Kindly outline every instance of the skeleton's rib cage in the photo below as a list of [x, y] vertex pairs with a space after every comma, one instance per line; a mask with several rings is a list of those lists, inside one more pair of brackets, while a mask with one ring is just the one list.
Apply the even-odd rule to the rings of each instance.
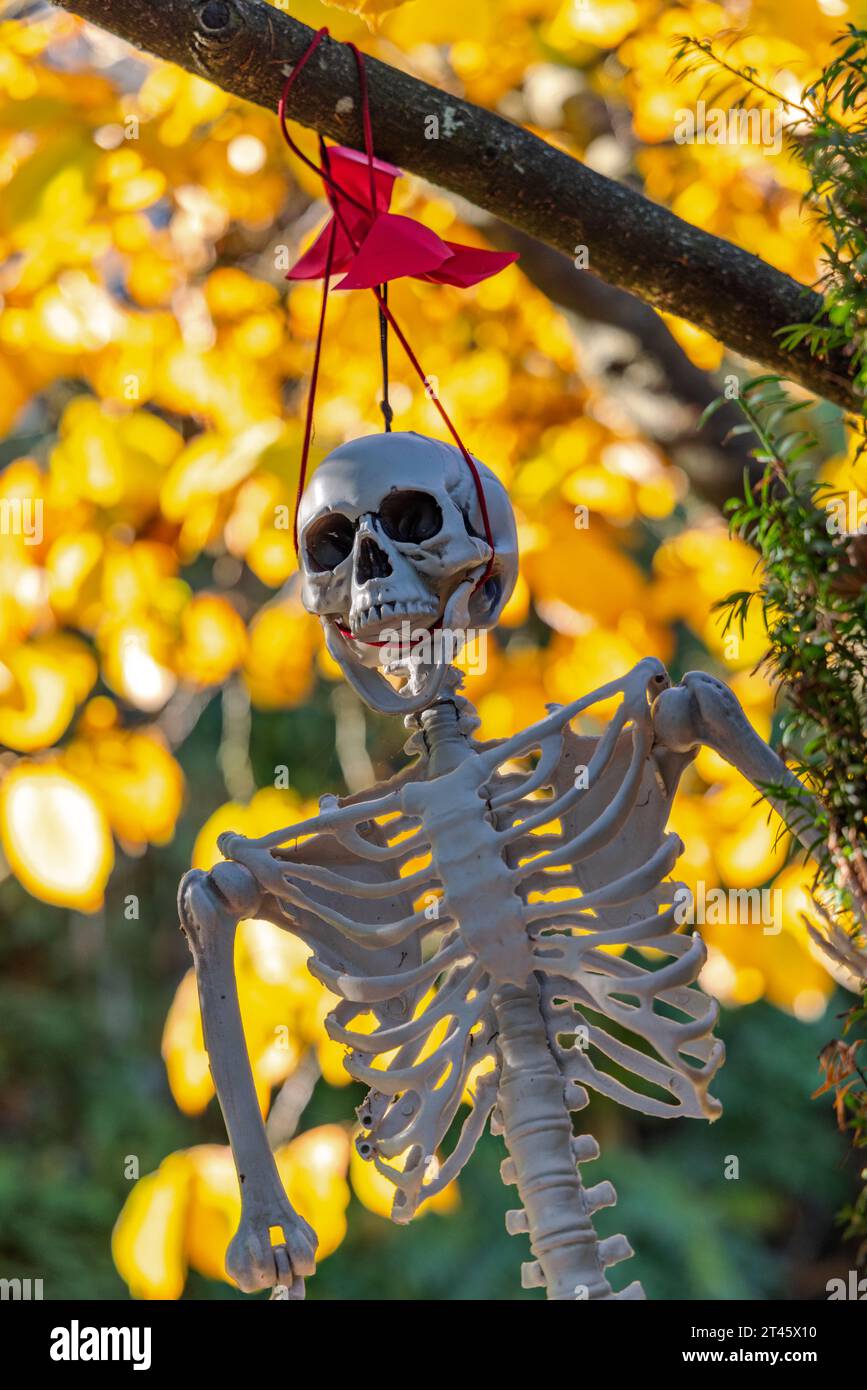
[[[224, 836], [222, 853], [248, 868], [268, 896], [263, 913], [298, 932], [313, 950], [309, 969], [341, 999], [327, 1020], [329, 1035], [347, 1047], [347, 1070], [370, 1089], [359, 1114], [364, 1131], [358, 1150], [395, 1184], [395, 1218], [405, 1220], [453, 1179], [467, 1161], [497, 1101], [501, 1062], [496, 1005], [512, 986], [536, 988], [550, 1049], [561, 1072], [568, 1110], [586, 1105], [586, 1086], [648, 1114], [716, 1117], [720, 1109], [707, 1089], [723, 1058], [723, 1045], [711, 1037], [718, 1007], [694, 985], [706, 955], [701, 940], [677, 931], [671, 874], [683, 845], [665, 829], [673, 792], [687, 755], [654, 756], [650, 701], [669, 683], [661, 664], [649, 658], [623, 677], [504, 742], [489, 747], [467, 740], [464, 760], [433, 779], [425, 759], [379, 794], [347, 803], [324, 797], [320, 816], [258, 840]], [[443, 1159], [438, 1152], [465, 1096], [472, 1103], [451, 1153]], [[601, 735], [580, 735], [573, 723], [614, 704]], [[611, 1184], [598, 1185], [596, 1206], [613, 1201]]]

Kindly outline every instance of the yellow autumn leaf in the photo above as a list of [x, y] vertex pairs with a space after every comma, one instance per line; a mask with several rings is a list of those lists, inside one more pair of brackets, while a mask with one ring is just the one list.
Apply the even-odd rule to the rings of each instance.
[[91, 632], [98, 622], [102, 611], [101, 564], [104, 552], [103, 538], [97, 529], [83, 529], [76, 533], [67, 532], [57, 536], [49, 550], [46, 563], [49, 597], [53, 609], [60, 621], [72, 621], [83, 630]]
[[145, 1300], [170, 1300], [180, 1298], [186, 1281], [187, 1263], [185, 1250], [189, 1200], [193, 1169], [187, 1154], [177, 1152], [165, 1159], [156, 1172], [140, 1179], [132, 1190], [116, 1222], [112, 1236], [112, 1254], [116, 1268], [129, 1287], [132, 1297]]
[[214, 1086], [204, 1042], [194, 969], [191, 967], [184, 976], [175, 994], [164, 1023], [162, 1042], [162, 1056], [165, 1064], [170, 1090], [178, 1107], [186, 1114], [197, 1114], [204, 1110], [214, 1094]]
[[167, 843], [173, 836], [183, 800], [184, 780], [180, 767], [158, 733], [111, 727], [92, 731], [71, 741], [63, 754], [63, 762], [98, 798], [115, 834], [129, 846]]
[[215, 594], [200, 593], [196, 595], [184, 610], [181, 619], [180, 644], [175, 653], [174, 663], [176, 671], [182, 679], [200, 686], [221, 685], [243, 661], [247, 644], [246, 628], [238, 612], [226, 598]]
[[149, 618], [143, 618], [133, 622], [117, 621], [104, 627], [98, 637], [103, 656], [102, 669], [106, 684], [131, 705], [150, 714], [163, 708], [176, 688], [177, 678], [172, 666], [172, 635], [167, 627]]
[[238, 1181], [230, 1149], [226, 1146], [211, 1144], [197, 1146], [187, 1152], [192, 1174], [186, 1232], [186, 1251], [191, 1267], [210, 1279], [228, 1281], [225, 1269], [226, 1250], [239, 1224], [241, 1208]]
[[210, 499], [240, 484], [254, 469], [264, 451], [280, 437], [283, 428], [278, 420], [262, 420], [230, 439], [213, 434], [203, 435], [187, 445], [170, 469], [161, 490], [161, 504], [164, 514], [172, 520], [180, 520], [190, 506], [201, 499]]
[[726, 884], [736, 888], [750, 888], [765, 882], [783, 867], [788, 849], [788, 837], [780, 817], [763, 801], [758, 799], [754, 788], [740, 774], [736, 779], [715, 789], [705, 800], [705, 809], [713, 828], [713, 853], [720, 877]]
[[18, 647], [0, 661], [0, 743], [19, 752], [30, 752], [52, 745], [67, 728], [75, 709], [75, 687], [61, 662], [35, 645]]
[[299, 704], [310, 693], [313, 683], [312, 657], [319, 641], [316, 625], [297, 603], [285, 602], [262, 610], [252, 622], [249, 633], [249, 647], [245, 668], [245, 677], [254, 705], [263, 709], [290, 707]]
[[58, 443], [52, 453], [50, 464], [53, 495], [59, 505], [69, 506], [81, 500], [112, 512], [115, 519], [139, 523], [153, 511], [158, 501], [161, 474], [183, 447], [182, 437], [166, 423], [144, 412], [121, 413], [88, 398], [78, 398], [67, 407], [61, 420]]
[[22, 761], [0, 781], [0, 838], [9, 867], [26, 889], [40, 900], [89, 912], [102, 906], [104, 889], [114, 862], [114, 851], [108, 822], [94, 795], [80, 782], [54, 763], [36, 764]]

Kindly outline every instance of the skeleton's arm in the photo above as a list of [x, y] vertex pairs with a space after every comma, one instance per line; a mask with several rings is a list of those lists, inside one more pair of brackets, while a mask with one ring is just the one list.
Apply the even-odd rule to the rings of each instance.
[[241, 1020], [234, 969], [234, 936], [239, 921], [256, 915], [294, 932], [316, 952], [316, 964], [333, 976], [337, 989], [356, 974], [398, 975], [384, 1004], [372, 1003], [374, 1014], [397, 1006], [410, 1011], [423, 984], [413, 980], [421, 961], [419, 941], [402, 943], [408, 934], [437, 925], [413, 913], [413, 894], [436, 882], [431, 869], [401, 876], [404, 865], [417, 851], [416, 822], [400, 813], [400, 786], [417, 771], [417, 764], [363, 798], [322, 798], [319, 815], [253, 841], [227, 832], [217, 842], [226, 859], [206, 874], [194, 870], [181, 881], [178, 912], [194, 958], [206, 1047], [239, 1178], [242, 1203], [241, 1222], [227, 1254], [226, 1269], [246, 1293], [279, 1284], [289, 1287], [289, 1297], [303, 1297], [303, 1276], [313, 1273], [317, 1237], [288, 1201], [273, 1158], [259, 1108]]
[[[234, 969], [234, 940], [238, 921], [257, 914], [263, 893], [252, 874], [240, 864], [218, 863], [209, 875], [194, 870], [181, 881], [178, 903], [181, 923], [194, 957], [205, 1041], [211, 1069], [239, 1176], [242, 1207], [241, 1222], [227, 1252], [226, 1269], [246, 1293], [283, 1283], [289, 1290], [289, 1297], [303, 1298], [303, 1276], [314, 1273], [317, 1238], [307, 1223], [296, 1213], [287, 1198], [272, 1155], [258, 1103], [243, 1030]], [[272, 1232], [275, 1228], [282, 1232], [282, 1243], [272, 1245]]]
[[[752, 728], [733, 692], [724, 683], [705, 673], [691, 672], [684, 677], [682, 684], [663, 691], [653, 703], [653, 720], [655, 737], [666, 748], [683, 754], [703, 745], [710, 747], [745, 776], [777, 812], [809, 853], [821, 835], [815, 827], [816, 802], [799, 779], [792, 774], [779, 757]], [[792, 797], [779, 796], [769, 788], [785, 788]]]

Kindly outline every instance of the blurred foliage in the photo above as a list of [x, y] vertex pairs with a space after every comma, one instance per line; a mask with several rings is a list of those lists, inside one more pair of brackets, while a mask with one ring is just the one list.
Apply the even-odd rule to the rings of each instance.
[[[10, 6], [0, 24], [0, 812], [2, 850], [0, 1274], [45, 1278], [47, 1296], [123, 1297], [123, 1278], [138, 1297], [236, 1296], [219, 1274], [237, 1199], [204, 1054], [186, 947], [175, 927], [174, 886], [188, 865], [211, 866], [220, 829], [260, 834], [296, 820], [323, 790], [343, 790], [367, 759], [378, 777], [398, 764], [404, 731], [345, 702], [317, 628], [298, 605], [291, 528], [303, 405], [318, 311], [318, 287], [283, 280], [325, 213], [304, 170], [289, 169], [274, 118], [59, 12]], [[755, 556], [595, 381], [577, 328], [514, 267], [468, 292], [400, 282], [391, 301], [463, 436], [509, 487], [520, 523], [522, 575], [484, 669], [467, 677], [487, 737], [503, 736], [654, 653], [677, 675], [696, 665], [725, 675], [763, 738], [774, 732], [774, 687], [754, 669], [768, 643], [762, 614], [750, 611], [742, 633], [725, 632], [714, 605], [754, 582]], [[743, 778], [705, 749], [683, 784], [672, 822], [687, 846], [680, 877], [708, 888], [778, 887], [785, 907], [779, 936], [736, 920], [707, 925], [706, 987], [727, 1005], [721, 1027], [732, 1057], [718, 1089], [727, 1111], [713, 1130], [643, 1121], [596, 1100], [586, 1116], [621, 1195], [614, 1221], [631, 1236], [651, 1296], [818, 1296], [843, 1261], [831, 1214], [848, 1193], [840, 1141], [819, 1105], [809, 1108], [833, 985], [812, 952], [805, 925], [811, 877]], [[490, 0], [326, 5], [298, 0], [293, 15], [495, 109], [807, 282], [820, 274], [821, 242], [800, 205], [809, 175], [790, 149], [673, 143], [674, 115], [701, 93], [669, 71], [677, 34], [729, 35], [733, 60], [768, 70], [783, 93], [799, 93], [827, 60], [847, 9], [842, 0], [671, 5], [659, 0]], [[299, 945], [261, 922], [243, 926], [237, 964], [255, 1076], [293, 1198], [332, 1249], [310, 1289], [311, 1297], [519, 1298], [519, 1245], [504, 1234], [499, 1142], [487, 1137], [459, 1184], [408, 1229], [391, 1227], [371, 1171], [351, 1158], [352, 1113], [361, 1098], [320, 1026], [329, 997], [307, 974]], [[365, 295], [333, 296], [318, 398], [314, 462], [342, 439], [379, 428], [376, 320]], [[403, 179], [394, 204], [446, 236], [482, 244], [447, 195]], [[394, 354], [392, 398], [400, 428], [437, 433], [435, 409]], [[670, 329], [702, 368], [732, 370], [719, 345], [689, 325], [668, 319]], [[866, 496], [846, 446], [827, 468]], [[729, 1155], [741, 1163], [737, 1182], [723, 1177]], [[840, 446], [838, 418], [818, 424]]]
[[[786, 696], [781, 735], [792, 765], [816, 793], [817, 803], [805, 809], [799, 790], [782, 786], [773, 789], [803, 832], [811, 836], [817, 870], [814, 897], [821, 921], [809, 933], [863, 996], [844, 1018], [842, 1034], [862, 1033], [852, 1040], [832, 1039], [819, 1056], [824, 1079], [814, 1095], [833, 1094], [839, 1129], [850, 1132], [855, 1149], [867, 1147], [867, 1078], [859, 1062], [867, 997], [867, 765], [863, 749], [867, 730], [864, 678], [867, 629], [867, 532], [859, 490], [841, 488], [833, 466], [823, 478], [822, 456], [813, 433], [801, 421], [808, 402], [792, 400], [782, 377], [770, 374], [745, 383], [737, 398], [745, 423], [734, 432], [752, 434], [759, 479], [744, 478], [744, 495], [727, 504], [732, 533], [750, 542], [762, 559], [753, 588], [730, 594], [717, 605], [726, 615], [727, 631], [736, 623], [743, 632], [754, 600], [760, 601], [769, 644], [761, 665]], [[803, 204], [812, 216], [823, 246], [822, 285], [824, 309], [812, 322], [789, 326], [782, 338], [790, 347], [806, 341], [813, 353], [824, 358], [833, 352], [849, 359], [856, 386], [864, 383], [864, 324], [867, 319], [865, 212], [867, 205], [867, 31], [850, 24], [833, 44], [833, 55], [796, 101], [787, 101], [755, 67], [740, 67], [710, 41], [685, 38], [678, 43], [673, 69], [685, 78], [702, 74], [717, 85], [714, 101], [726, 93], [747, 109], [772, 101], [787, 117], [788, 146], [810, 177]], [[860, 1238], [859, 1262], [867, 1250], [867, 1186], [842, 1214], [847, 1236]], [[854, 472], [864, 478], [864, 407], [851, 422]], [[711, 415], [725, 402], [722, 396], [705, 413]]]
[[[817, 868], [813, 896], [820, 921], [809, 928], [811, 937], [864, 993], [867, 976], [867, 863], [865, 851], [867, 775], [864, 753], [867, 719], [864, 697], [864, 667], [867, 648], [867, 549], [864, 532], [837, 523], [847, 514], [849, 499], [817, 476], [816, 439], [798, 424], [804, 403], [794, 404], [778, 376], [756, 378], [744, 386], [738, 402], [757, 444], [752, 453], [761, 465], [761, 479], [753, 486], [745, 479], [744, 496], [727, 504], [733, 532], [752, 542], [762, 559], [758, 587], [730, 595], [719, 604], [729, 624], [743, 624], [755, 599], [760, 603], [768, 631], [768, 649], [762, 666], [782, 687], [786, 697], [782, 738], [793, 766], [819, 799], [806, 808], [800, 788], [769, 788], [790, 810], [791, 822], [814, 841], [812, 856]], [[858, 1060], [866, 1014], [864, 1000], [845, 1015], [842, 1033], [862, 1032], [855, 1040], [832, 1039], [819, 1056], [825, 1079], [814, 1095], [833, 1094], [839, 1130], [851, 1132], [855, 1149], [867, 1148], [867, 1079]], [[867, 1191], [865, 1187], [843, 1214], [847, 1236], [860, 1237], [859, 1261], [867, 1250]], [[863, 468], [863, 451], [856, 458]]]
[[867, 722], [863, 684], [864, 662], [867, 645], [867, 549], [863, 535], [836, 524], [836, 505], [848, 502], [817, 476], [816, 443], [808, 430], [798, 427], [804, 403], [794, 404], [779, 377], [757, 377], [744, 386], [738, 403], [758, 444], [752, 452], [761, 465], [761, 480], [752, 487], [746, 479], [743, 498], [731, 500], [727, 508], [734, 533], [753, 543], [762, 560], [758, 587], [730, 594], [719, 603], [729, 629], [745, 627], [756, 599], [768, 630], [768, 648], [761, 665], [783, 687], [787, 699], [782, 737], [794, 767], [819, 798], [815, 816], [806, 811], [798, 789], [775, 788], [776, 793], [791, 804], [794, 823], [817, 832], [816, 860], [836, 915], [845, 915], [855, 933], [867, 927], [867, 872], [862, 845], [867, 814], [867, 765], [864, 750]]
[[867, 266], [867, 231], [864, 220], [867, 168], [867, 31], [852, 24], [834, 40], [832, 54], [796, 100], [790, 91], [784, 93], [753, 65], [741, 65], [730, 54], [728, 45], [722, 50], [711, 40], [688, 36], [678, 42], [672, 69], [681, 78], [704, 79], [718, 101], [722, 95], [746, 109], [771, 108], [783, 114], [788, 148], [808, 176], [803, 200], [816, 221], [823, 248], [822, 275], [823, 311], [814, 323], [791, 325], [781, 340], [790, 348], [806, 340], [814, 353], [821, 356], [846, 350], [857, 389], [863, 394], [866, 381], [864, 331], [867, 312], [865, 273]]

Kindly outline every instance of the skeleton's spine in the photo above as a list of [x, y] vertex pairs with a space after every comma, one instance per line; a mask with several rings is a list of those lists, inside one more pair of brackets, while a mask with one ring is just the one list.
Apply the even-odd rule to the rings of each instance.
[[[606, 1182], [585, 1189], [578, 1172], [578, 1163], [597, 1156], [598, 1148], [590, 1136], [574, 1137], [561, 1073], [549, 1047], [536, 991], [507, 986], [500, 991], [495, 1002], [502, 1064], [498, 1104], [498, 1119], [509, 1154], [501, 1169], [504, 1182], [516, 1184], [524, 1209], [507, 1213], [507, 1229], [513, 1234], [527, 1232], [535, 1260], [521, 1267], [523, 1287], [545, 1287], [550, 1301], [644, 1297], [638, 1283], [615, 1295], [605, 1276], [605, 1269], [634, 1253], [623, 1235], [598, 1240], [590, 1213], [617, 1200], [612, 1185]], [[569, 1097], [569, 1108], [577, 1108], [575, 1098]]]

